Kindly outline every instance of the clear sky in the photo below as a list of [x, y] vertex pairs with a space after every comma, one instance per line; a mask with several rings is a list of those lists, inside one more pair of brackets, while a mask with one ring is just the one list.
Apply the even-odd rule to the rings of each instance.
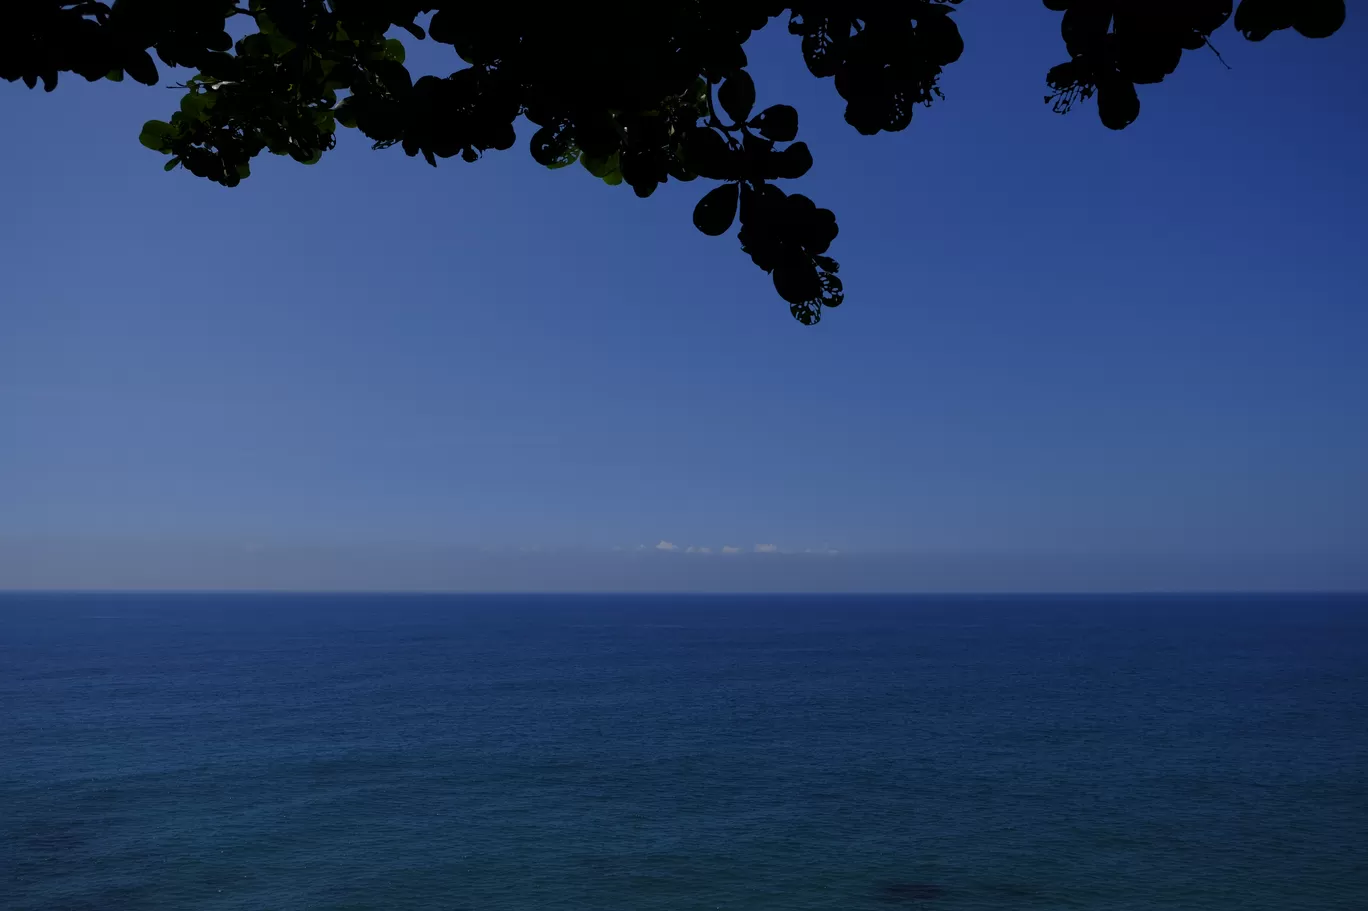
[[[1226, 27], [1216, 39], [1231, 72], [1209, 54], [1189, 52], [1175, 77], [1141, 89], [1142, 118], [1123, 134], [1102, 128], [1091, 105], [1062, 118], [1043, 105], [1045, 70], [1065, 58], [1055, 14], [1026, 2], [965, 4], [957, 14], [969, 47], [943, 79], [947, 101], [917, 112], [907, 132], [862, 138], [844, 123], [832, 84], [807, 75], [795, 39], [773, 25], [748, 45], [761, 104], [794, 103], [817, 165], [791, 187], [836, 210], [847, 303], [815, 328], [800, 327], [732, 237], [704, 238], [689, 221], [704, 184], [671, 183], [645, 202], [576, 170], [541, 171], [520, 145], [471, 165], [451, 160], [436, 170], [351, 134], [314, 169], [266, 155], [233, 191], [175, 172], [136, 142], [141, 122], [173, 110], [174, 92], [66, 78], [52, 96], [1, 83], [0, 200], [0, 586], [397, 588], [1368, 588], [1368, 226], [1366, 17], [1355, 15], [1335, 38], [1314, 43], [1286, 31], [1252, 45]], [[445, 73], [458, 63], [421, 51], [409, 62]]]

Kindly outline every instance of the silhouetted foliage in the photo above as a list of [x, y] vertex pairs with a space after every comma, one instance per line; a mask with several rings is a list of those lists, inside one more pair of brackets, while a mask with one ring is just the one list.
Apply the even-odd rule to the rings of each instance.
[[[756, 111], [757, 91], [743, 47], [753, 31], [783, 16], [813, 76], [833, 79], [849, 123], [863, 135], [906, 129], [916, 107], [941, 99], [940, 75], [965, 49], [952, 11], [962, 0], [809, 0], [792, 4], [757, 0], [600, 0], [595, 4], [430, 0], [247, 0], [241, 8], [235, 0], [4, 0], [0, 14], [0, 76], [52, 91], [65, 71], [87, 78], [155, 84], [160, 76], [152, 54], [169, 66], [191, 68], [177, 112], [143, 126], [140, 142], [194, 174], [233, 187], [249, 175], [250, 161], [264, 150], [310, 165], [335, 146], [338, 126], [357, 129], [379, 148], [395, 146], [430, 163], [458, 156], [468, 162], [515, 144], [514, 120], [523, 115], [538, 128], [530, 140], [532, 158], [549, 169], [579, 164], [609, 185], [626, 184], [642, 198], [670, 179], [722, 181], [704, 195], [694, 211], [695, 226], [708, 235], [725, 234], [740, 216], [739, 241], [801, 322], [811, 324], [844, 299], [836, 261], [826, 254], [838, 231], [834, 213], [774, 183], [802, 177], [813, 165], [794, 107], [778, 103]], [[1061, 32], [1070, 59], [1048, 71], [1048, 101], [1060, 112], [1096, 94], [1101, 121], [1113, 130], [1129, 126], [1140, 113], [1136, 84], [1156, 83], [1175, 70], [1184, 50], [1199, 50], [1234, 13], [1235, 29], [1254, 42], [1287, 27], [1313, 38], [1331, 35], [1345, 20], [1345, 0], [1243, 0], [1235, 12], [1232, 0], [1043, 0], [1047, 9], [1063, 13]], [[411, 77], [396, 30], [451, 46], [467, 65], [446, 77]]]

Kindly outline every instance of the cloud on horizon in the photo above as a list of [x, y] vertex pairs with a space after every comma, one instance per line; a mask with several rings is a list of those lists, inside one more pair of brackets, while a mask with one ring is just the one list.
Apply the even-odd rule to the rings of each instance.
[[655, 545], [655, 549], [663, 551], [669, 551], [671, 552], [679, 550], [679, 546], [671, 542], [662, 539], [659, 543]]
[[689, 559], [661, 556], [648, 544], [635, 553], [573, 549], [524, 552], [512, 547], [491, 553], [474, 548], [399, 544], [293, 544], [211, 539], [149, 538], [0, 538], [0, 591], [25, 589], [553, 592], [901, 592], [1258, 591], [1368, 591], [1368, 562], [1361, 551], [1331, 554], [966, 553], [843, 553], [838, 556], [791, 554], [751, 555], [729, 545], [730, 559]]
[[756, 553], [778, 553], [779, 551], [777, 545], [771, 544], [757, 544], [754, 549]]

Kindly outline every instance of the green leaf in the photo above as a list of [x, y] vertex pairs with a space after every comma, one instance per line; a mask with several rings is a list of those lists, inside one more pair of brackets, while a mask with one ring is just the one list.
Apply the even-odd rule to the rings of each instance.
[[245, 179], [250, 176], [250, 166], [246, 161], [236, 166], [235, 171], [239, 178]]
[[694, 110], [698, 117], [707, 117], [709, 110], [709, 102], [711, 95], [711, 87], [705, 78], [698, 77], [689, 96]]
[[404, 44], [398, 39], [391, 38], [386, 40], [384, 44], [384, 51], [386, 59], [393, 61], [400, 64], [404, 63], [406, 58], [406, 50]]
[[586, 152], [582, 153], [579, 160], [584, 167], [594, 176], [602, 179], [612, 172], [619, 170], [619, 151], [613, 151], [609, 156], [593, 156]]
[[735, 123], [745, 123], [754, 104], [756, 95], [754, 83], [750, 75], [744, 70], [738, 70], [724, 82], [718, 91], [718, 100], [724, 110]]
[[190, 118], [197, 120], [205, 120], [205, 114], [214, 104], [214, 97], [206, 93], [190, 92], [182, 97], [179, 107], [181, 112]]
[[620, 151], [616, 151], [608, 158], [608, 171], [601, 176], [604, 183], [610, 186], [617, 186], [623, 183], [624, 177], [622, 170], [622, 157]]
[[731, 227], [736, 215], [739, 193], [739, 183], [727, 183], [713, 189], [702, 198], [696, 206], [693, 215], [694, 224], [702, 232], [710, 236], [718, 236], [725, 233]]
[[347, 128], [354, 129], [357, 127], [356, 105], [354, 96], [350, 96], [344, 99], [338, 107], [334, 111], [336, 122]]
[[181, 163], [181, 159], [178, 157], [174, 157], [164, 165], [164, 171], [169, 172], [173, 170]]
[[105, 78], [114, 82], [122, 82], [124, 78], [124, 73], [122, 69], [117, 68], [111, 70], [107, 73]]
[[145, 123], [139, 137], [140, 143], [152, 150], [167, 153], [170, 140], [176, 135], [176, 130], [168, 123], [151, 119]]
[[282, 56], [297, 47], [297, 43], [279, 32], [275, 32], [266, 36], [269, 47], [272, 53], [278, 56]]

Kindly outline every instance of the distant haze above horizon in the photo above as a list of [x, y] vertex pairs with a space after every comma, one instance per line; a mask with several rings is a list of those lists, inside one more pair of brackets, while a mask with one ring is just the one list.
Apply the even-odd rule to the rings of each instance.
[[[233, 191], [176, 171], [136, 141], [141, 123], [174, 109], [167, 90], [65, 79], [52, 95], [0, 83], [10, 141], [0, 145], [0, 250], [0, 589], [54, 588], [543, 591], [1090, 591], [1368, 589], [1368, 175], [1367, 14], [1355, 4], [1341, 33], [1321, 42], [1282, 32], [1256, 44], [1218, 32], [1220, 55], [1190, 52], [1164, 84], [1140, 86], [1143, 116], [1122, 134], [1101, 127], [1091, 102], [1062, 118], [1042, 103], [1045, 72], [1063, 58], [1059, 15], [1026, 1], [956, 9], [968, 48], [942, 81], [946, 95], [900, 134], [862, 137], [846, 124], [833, 86], [806, 73], [796, 38], [775, 22], [746, 45], [761, 105], [793, 103], [817, 164], [792, 190], [836, 211], [847, 302], [813, 329], [799, 326], [732, 237], [705, 238], [690, 223], [705, 182], [670, 183], [644, 202], [575, 168], [546, 172], [529, 159], [525, 123], [514, 150], [433, 168], [350, 135], [314, 169], [263, 156]], [[408, 55], [414, 71], [449, 72], [457, 61], [428, 42]]]
[[487, 551], [414, 545], [309, 547], [179, 541], [159, 545], [121, 540], [88, 541], [81, 545], [0, 541], [0, 590], [191, 590], [461, 592], [922, 592], [965, 593], [1094, 592], [1368, 591], [1368, 566], [1354, 555], [1126, 554], [1122, 555], [998, 554], [786, 553], [763, 551], [703, 554], [645, 548], [628, 551]]

